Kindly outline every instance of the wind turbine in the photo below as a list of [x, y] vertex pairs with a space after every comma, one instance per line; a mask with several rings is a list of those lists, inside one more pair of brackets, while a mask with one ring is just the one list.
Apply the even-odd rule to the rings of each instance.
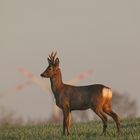
[[[46, 81], [46, 79], [44, 83], [44, 80], [38, 78], [37, 76], [30, 72], [26, 70], [22, 67], [21, 66], [18, 70], [22, 75], [27, 77], [29, 81], [31, 81], [41, 88], [45, 93], [49, 93], [47, 92], [51, 93], [52, 92], [50, 87], [48, 85], [47, 87]], [[83, 80], [92, 74], [92, 72], [93, 71], [89, 70], [87, 71], [86, 71], [82, 73], [79, 74], [79, 75], [72, 79], [65, 83], [71, 84], [74, 84], [78, 82]], [[51, 119], [53, 119], [53, 121], [59, 121], [60, 111], [58, 107], [54, 104], [54, 101], [53, 103], [53, 111]]]

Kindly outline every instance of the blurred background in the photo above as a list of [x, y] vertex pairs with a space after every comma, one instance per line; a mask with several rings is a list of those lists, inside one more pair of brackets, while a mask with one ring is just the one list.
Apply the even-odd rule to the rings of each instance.
[[[26, 0], [22, 1], [16, 0], [1, 0], [0, 3], [0, 123], [18, 122], [19, 123], [51, 121], [59, 120], [58, 118], [59, 110], [55, 107], [53, 95], [51, 94], [49, 79], [43, 79], [39, 76], [46, 68], [48, 65], [47, 60], [48, 54], [53, 51], [57, 51], [57, 55], [60, 60], [60, 65], [64, 82], [69, 82], [75, 85], [85, 85], [97, 83], [105, 84], [113, 89], [114, 93], [113, 104], [114, 108], [120, 115], [120, 117], [125, 117], [129, 116], [133, 117], [140, 116], [139, 90], [140, 70], [140, 43], [139, 39], [140, 35], [140, 7], [139, 9], [140, 1], [133, 0], [113, 1], [109, 0], [105, 1], [90, 1], [76, 0], [66, 1], [62, 0], [58, 1], [32, 0]], [[81, 112], [77, 113], [73, 113], [74, 120], [88, 120], [94, 116], [91, 112], [87, 111], [85, 118]]]

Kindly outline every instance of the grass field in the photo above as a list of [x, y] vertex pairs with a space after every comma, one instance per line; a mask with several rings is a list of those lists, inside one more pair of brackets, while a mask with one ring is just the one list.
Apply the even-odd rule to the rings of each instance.
[[53, 140], [78, 140], [112, 140], [140, 140], [140, 118], [136, 118], [138, 119], [126, 119], [121, 121], [121, 132], [118, 136], [117, 134], [116, 127], [113, 121], [110, 121], [108, 126], [107, 133], [108, 134], [100, 136], [102, 130], [101, 121], [93, 121], [86, 123], [79, 123], [75, 124], [73, 123], [71, 127], [71, 134], [68, 136], [63, 136], [62, 133], [62, 125], [51, 124], [38, 126], [34, 126], [18, 127], [13, 127], [7, 126], [0, 128], [0, 140], [50, 140], [48, 139]]

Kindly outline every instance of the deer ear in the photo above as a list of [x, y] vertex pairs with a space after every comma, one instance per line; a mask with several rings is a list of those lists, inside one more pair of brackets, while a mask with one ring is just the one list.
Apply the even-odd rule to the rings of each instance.
[[50, 66], [51, 62], [51, 61], [48, 57], [48, 62]]
[[59, 62], [60, 64], [59, 59], [60, 58], [56, 58], [55, 62], [55, 66], [59, 66]]

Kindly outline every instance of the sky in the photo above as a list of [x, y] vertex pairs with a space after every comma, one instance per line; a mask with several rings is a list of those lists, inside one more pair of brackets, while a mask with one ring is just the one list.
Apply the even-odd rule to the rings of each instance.
[[[93, 75], [86, 79], [76, 84], [77, 85], [85, 85], [99, 83], [104, 84], [123, 94], [125, 93], [133, 99], [137, 100], [140, 109], [139, 96], [140, 62], [140, 43], [139, 39], [140, 35], [140, 7], [139, 9], [140, 1], [136, 0], [113, 1], [109, 0], [103, 1], [90, 1], [76, 0], [66, 1], [62, 0], [58, 1], [34, 0], [26, 0], [22, 1], [16, 0], [1, 0], [0, 3], [0, 69], [0, 93], [8, 92], [8, 96], [0, 96], [0, 106], [4, 107], [6, 111], [13, 111], [18, 115], [23, 117], [26, 119], [47, 119], [51, 114], [53, 98], [50, 94], [45, 93], [37, 86], [33, 84], [22, 91], [14, 94], [12, 92], [12, 88], [18, 84], [24, 82], [28, 79], [18, 72], [18, 67], [23, 67], [35, 74], [38, 78], [42, 80], [40, 75], [46, 68], [48, 66], [47, 61], [48, 54], [53, 51], [57, 51], [57, 55], [60, 60], [60, 66], [64, 82], [71, 79], [80, 73], [90, 69], [93, 71]], [[45, 79], [46, 84], [49, 84], [49, 79]]]

